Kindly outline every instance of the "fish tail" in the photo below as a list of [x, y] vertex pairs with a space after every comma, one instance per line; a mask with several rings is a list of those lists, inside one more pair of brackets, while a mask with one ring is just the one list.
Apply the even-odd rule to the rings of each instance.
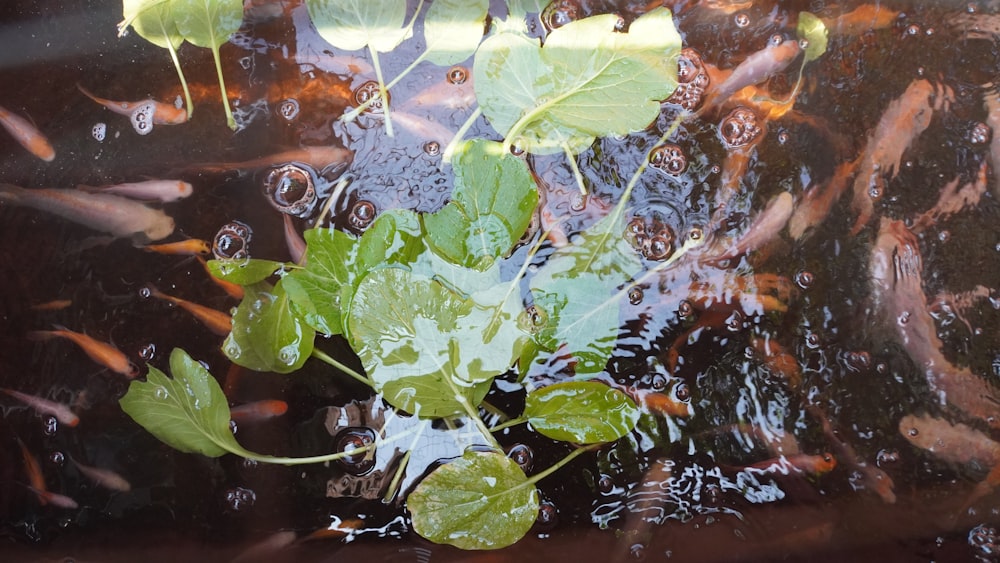
[[20, 205], [22, 201], [22, 195], [25, 189], [19, 186], [4, 183], [0, 183], [0, 201], [2, 201], [17, 205]]
[[34, 331], [30, 331], [26, 333], [26, 337], [30, 340], [35, 341], [44, 341], [61, 336], [57, 331], [41, 330], [36, 330]]

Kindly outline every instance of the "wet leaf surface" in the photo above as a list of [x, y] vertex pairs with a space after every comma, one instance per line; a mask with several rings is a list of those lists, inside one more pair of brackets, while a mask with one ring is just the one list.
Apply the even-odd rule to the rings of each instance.
[[485, 20], [489, 4], [489, 0], [436, 0], [431, 3], [424, 19], [424, 34], [426, 46], [425, 58], [435, 64], [442, 66], [454, 65], [465, 60], [474, 53], [483, 36]]
[[309, 357], [313, 349], [314, 331], [292, 311], [291, 304], [280, 280], [275, 286], [262, 282], [246, 287], [244, 297], [233, 317], [233, 329], [223, 345], [223, 351], [230, 360], [239, 365], [257, 371], [269, 371], [279, 373], [289, 373], [300, 368]]
[[213, 276], [240, 285], [251, 285], [263, 281], [285, 266], [284, 263], [271, 260], [257, 259], [248, 260], [211, 260], [206, 263]]
[[524, 415], [535, 430], [553, 439], [584, 444], [610, 442], [620, 438], [635, 428], [641, 412], [625, 394], [602, 383], [578, 381], [553, 384], [529, 393], [526, 399]]

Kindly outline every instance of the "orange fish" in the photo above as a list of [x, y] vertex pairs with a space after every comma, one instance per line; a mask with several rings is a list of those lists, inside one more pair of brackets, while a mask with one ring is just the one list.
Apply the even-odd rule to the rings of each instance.
[[65, 309], [72, 305], [72, 300], [53, 300], [46, 302], [37, 304], [30, 307], [33, 311], [56, 311]]
[[189, 312], [212, 332], [220, 336], [224, 336], [230, 333], [232, 325], [232, 318], [227, 314], [208, 307], [162, 293], [156, 288], [151, 285], [147, 285], [151, 296], [174, 304]]
[[55, 337], [65, 338], [75, 343], [94, 361], [130, 379], [134, 379], [139, 373], [137, 366], [130, 361], [125, 354], [110, 344], [93, 339], [85, 334], [72, 331], [59, 325], [54, 325], [57, 330], [45, 331], [33, 331], [28, 333], [29, 338], [37, 340], [45, 340]]
[[207, 241], [200, 239], [189, 239], [181, 241], [168, 243], [142, 246], [143, 250], [170, 255], [208, 255], [211, 251], [211, 246]]
[[70, 410], [67, 405], [52, 401], [43, 398], [13, 390], [4, 388], [0, 388], [1, 391], [23, 402], [41, 414], [46, 414], [54, 416], [60, 423], [70, 427], [74, 427], [78, 425], [80, 420], [78, 416]]
[[55, 151], [46, 137], [34, 126], [25, 119], [0, 106], [0, 124], [25, 148], [35, 156], [47, 162], [51, 162], [55, 157]]
[[30, 452], [25, 444], [18, 438], [17, 441], [22, 452], [25, 470], [28, 478], [30, 487], [36, 491], [45, 491], [47, 488], [41, 468], [35, 456]]
[[262, 400], [241, 405], [231, 409], [231, 418], [239, 422], [259, 421], [264, 420], [282, 415], [287, 412], [288, 406], [285, 401], [277, 400]]
[[89, 466], [82, 464], [70, 457], [72, 462], [83, 475], [100, 486], [110, 490], [122, 492], [128, 492], [132, 489], [129, 482], [116, 472], [110, 470]]
[[196, 256], [196, 258], [208, 274], [211, 280], [224, 290], [227, 294], [236, 299], [241, 300], [244, 295], [244, 291], [243, 287], [230, 281], [218, 278], [214, 275], [208, 267], [206, 261], [200, 256]]
[[193, 187], [190, 183], [178, 180], [154, 179], [137, 182], [125, 183], [95, 187], [81, 184], [77, 185], [77, 189], [94, 193], [110, 193], [144, 201], [153, 201], [170, 202], [189, 197], [193, 192]]
[[289, 215], [283, 213], [284, 229], [284, 233], [286, 244], [293, 262], [301, 265], [306, 252], [306, 244], [302, 237], [297, 231]]
[[78, 84], [78, 89], [89, 98], [110, 110], [121, 115], [131, 116], [135, 112], [144, 106], [150, 105], [154, 108], [153, 115], [153, 123], [173, 125], [185, 123], [189, 119], [186, 109], [176, 107], [172, 104], [168, 104], [149, 99], [134, 102], [120, 101], [115, 101], [98, 97], [93, 94]]
[[806, 473], [813, 475], [821, 475], [827, 473], [836, 467], [836, 458], [828, 452], [816, 455], [804, 454], [794, 454], [766, 460], [749, 465], [747, 469], [753, 469], [763, 472], [777, 472], [788, 475], [791, 471]]

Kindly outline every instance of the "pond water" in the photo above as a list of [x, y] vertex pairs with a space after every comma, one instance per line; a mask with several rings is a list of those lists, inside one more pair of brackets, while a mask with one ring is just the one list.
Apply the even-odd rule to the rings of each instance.
[[[151, 296], [151, 288], [227, 313], [240, 302], [219, 288], [193, 256], [156, 253], [46, 212], [12, 204], [0, 187], [0, 387], [67, 404], [81, 419], [74, 427], [29, 407], [14, 395], [0, 394], [0, 555], [7, 561], [259, 560], [504, 561], [582, 560], [759, 561], [779, 560], [997, 561], [1000, 469], [1000, 304], [993, 288], [1000, 276], [998, 44], [1000, 9], [994, 2], [691, 1], [667, 2], [683, 41], [681, 88], [643, 131], [599, 138], [570, 161], [565, 154], [523, 154], [541, 195], [537, 219], [500, 268], [507, 281], [529, 260], [523, 305], [531, 307], [530, 279], [552, 256], [616, 207], [632, 175], [647, 162], [625, 208], [626, 238], [642, 265], [621, 308], [613, 355], [595, 376], [636, 398], [644, 412], [627, 436], [582, 455], [538, 483], [542, 515], [521, 542], [493, 552], [468, 552], [428, 542], [415, 534], [404, 496], [430, 469], [463, 453], [453, 424], [436, 421], [410, 447], [383, 445], [372, 459], [291, 467], [179, 452], [156, 439], [121, 410], [129, 379], [91, 359], [72, 341], [40, 334], [59, 325], [114, 345], [146, 375], [148, 365], [167, 372], [171, 349], [182, 348], [214, 373], [232, 406], [265, 400], [285, 402], [287, 413], [232, 424], [241, 445], [254, 452], [301, 457], [369, 443], [378, 429], [403, 433], [415, 419], [397, 416], [366, 386], [315, 358], [293, 374], [260, 373], [233, 365], [222, 351], [223, 339], [183, 308]], [[88, 99], [78, 87], [110, 100], [183, 100], [170, 55], [133, 32], [117, 38], [120, 3], [68, 0], [60, 2], [5, 2], [0, 8], [0, 106], [31, 121], [51, 140], [57, 156], [48, 163], [27, 152], [11, 135], [0, 134], [0, 184], [61, 189], [166, 178], [189, 182], [192, 196], [158, 205], [176, 224], [170, 240], [215, 239], [226, 224], [243, 223], [242, 243], [252, 258], [293, 261], [285, 225], [302, 234], [327, 206], [330, 226], [356, 235], [389, 209], [435, 212], [448, 202], [455, 180], [441, 153], [477, 107], [470, 59], [452, 67], [422, 63], [389, 91], [395, 136], [388, 136], [380, 110], [348, 123], [337, 119], [373, 92], [374, 68], [366, 51], [340, 51], [321, 39], [300, 1], [246, 0], [242, 28], [221, 47], [221, 65], [238, 129], [227, 128], [211, 51], [185, 45], [178, 50], [196, 109], [192, 120], [139, 135], [128, 119]], [[545, 38], [549, 26], [601, 13], [617, 13], [626, 26], [661, 3], [558, 0], [540, 16], [528, 16], [529, 34]], [[496, 433], [498, 443], [532, 475], [557, 463], [574, 448], [519, 425]], [[291, 163], [309, 177], [318, 200], [285, 219], [266, 188]], [[525, 400], [516, 369], [493, 382], [482, 417], [491, 425], [519, 415]], [[554, 352], [520, 368], [532, 388], [574, 378], [576, 361]], [[423, 51], [422, 15], [411, 38], [380, 58], [383, 75], [395, 78]], [[797, 31], [814, 13], [828, 30], [826, 51], [805, 64]], [[363, 369], [346, 339], [319, 337], [315, 346], [355, 370]], [[129, 482], [128, 492], [97, 484], [86, 468], [111, 470]], [[502, 139], [482, 115], [465, 132], [466, 138]], [[28, 485], [73, 499], [75, 509], [44, 502]], [[295, 196], [305, 179], [293, 172], [278, 199]], [[696, 239], [705, 245], [667, 265], [684, 242]], [[749, 76], [736, 92], [721, 87], [729, 76]], [[503, 19], [506, 7], [493, 1], [489, 14]], [[37, 460], [42, 482], [32, 480], [29, 459]]]

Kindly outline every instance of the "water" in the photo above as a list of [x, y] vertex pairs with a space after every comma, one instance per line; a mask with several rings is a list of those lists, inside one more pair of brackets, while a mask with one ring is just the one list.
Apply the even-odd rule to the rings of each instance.
[[[874, 218], [852, 234], [857, 217], [850, 181], [827, 217], [796, 240], [787, 228], [748, 254], [714, 264], [667, 270], [628, 292], [618, 347], [604, 378], [671, 401], [650, 404], [634, 433], [570, 464], [539, 484], [547, 511], [522, 543], [489, 556], [499, 560], [592, 559], [698, 561], [839, 560], [931, 561], [995, 560], [996, 493], [963, 506], [989, 466], [955, 462], [913, 447], [898, 431], [900, 418], [918, 412], [973, 426], [995, 439], [986, 422], [935, 400], [923, 367], [900, 341], [873, 295], [871, 258], [882, 216], [917, 224], [947, 183], [972, 184], [990, 155], [991, 133], [982, 85], [996, 80], [995, 7], [987, 3], [883, 3], [893, 13], [881, 30], [832, 34], [826, 54], [809, 64], [792, 112], [771, 119], [747, 141], [746, 127], [719, 127], [737, 109], [726, 105], [684, 122], [634, 191], [626, 217], [646, 267], [653, 268], [690, 237], [738, 237], [778, 193], [791, 192], [797, 209], [867, 147], [867, 139], [889, 107], [916, 79], [927, 79], [948, 107], [936, 111], [872, 206]], [[128, 382], [93, 362], [69, 341], [31, 341], [27, 333], [59, 324], [114, 343], [135, 363], [166, 369], [170, 349], [181, 346], [218, 376], [232, 404], [275, 398], [289, 403], [285, 416], [239, 424], [237, 437], [247, 449], [279, 455], [312, 455], [332, 450], [339, 429], [375, 426], [386, 416], [364, 387], [311, 360], [295, 375], [257, 374], [229, 366], [215, 337], [183, 310], [143, 296], [145, 285], [224, 311], [236, 305], [190, 257], [150, 254], [41, 212], [0, 205], [0, 385], [71, 404], [82, 422], [70, 429], [0, 396], [0, 536], [5, 560], [230, 559], [264, 538], [285, 546], [267, 557], [300, 560], [361, 557], [394, 561], [477, 560], [484, 556], [429, 544], [409, 532], [404, 509], [380, 500], [400, 458], [389, 446], [378, 449], [374, 468], [308, 466], [293, 468], [177, 453], [135, 425], [116, 405]], [[127, 116], [114, 115], [80, 94], [77, 83], [108, 99], [173, 101], [180, 92], [168, 55], [132, 33], [117, 39], [118, 6], [77, 0], [54, 6], [12, 2], [0, 9], [2, 44], [0, 105], [32, 119], [54, 142], [58, 158], [46, 165], [0, 134], [0, 181], [30, 187], [71, 187], [175, 176], [195, 185], [193, 197], [164, 205], [182, 236], [212, 240], [223, 226], [239, 221], [254, 233], [237, 241], [254, 257], [288, 260], [282, 218], [262, 188], [278, 166], [195, 167], [199, 163], [247, 161], [305, 146], [346, 145], [355, 155], [350, 167], [294, 163], [329, 208], [334, 226], [357, 233], [387, 208], [434, 212], [446, 202], [453, 180], [439, 159], [448, 139], [471, 112], [460, 69], [423, 65], [392, 91], [392, 105], [415, 119], [401, 118], [390, 140], [376, 111], [347, 126], [336, 122], [372, 75], [361, 53], [338, 53], [315, 35], [300, 4], [251, 2], [245, 26], [221, 52], [240, 132], [226, 129], [210, 54], [187, 46], [180, 54], [197, 104], [193, 122], [136, 135]], [[1000, 317], [991, 288], [1000, 274], [994, 170], [987, 189], [978, 204], [926, 225], [916, 239], [923, 266], [920, 284], [944, 360], [995, 383]], [[588, 194], [582, 197], [564, 156], [528, 157], [551, 217], [561, 217], [566, 239], [610, 212], [632, 174], [680, 109], [664, 103], [660, 117], [645, 132], [601, 139], [577, 158]], [[688, 46], [706, 63], [728, 70], [775, 39], [793, 39], [799, 10], [833, 18], [862, 4], [681, 2], [675, 20]], [[571, 449], [516, 426], [497, 437], [533, 473], [550, 467]], [[39, 461], [48, 489], [75, 499], [79, 510], [40, 506], [28, 489], [18, 438]], [[611, 11], [631, 22], [645, 3], [560, 2], [546, 22]], [[837, 467], [818, 474], [760, 470], [781, 455], [821, 456], [829, 451]], [[417, 468], [460, 452], [447, 427], [437, 424], [423, 440]], [[133, 491], [119, 494], [98, 487], [64, 458], [121, 473]], [[761, 84], [774, 101], [793, 94], [799, 61]], [[382, 61], [386, 75], [396, 76], [421, 48], [419, 27], [413, 39]], [[524, 404], [516, 386], [499, 380], [487, 401], [511, 414]], [[528, 374], [540, 384], [572, 375], [572, 364], [556, 357]], [[343, 532], [288, 545], [334, 523], [358, 521], [347, 544]], [[345, 343], [334, 339], [317, 341], [322, 350], [358, 368]], [[305, 229], [322, 206], [305, 204], [293, 226]], [[496, 138], [482, 118], [468, 136]], [[519, 268], [528, 249], [523, 246], [504, 267]], [[533, 261], [540, 265], [554, 249], [545, 245]], [[921, 318], [915, 309], [905, 311], [910, 326]], [[33, 307], [64, 299], [69, 306]]]

